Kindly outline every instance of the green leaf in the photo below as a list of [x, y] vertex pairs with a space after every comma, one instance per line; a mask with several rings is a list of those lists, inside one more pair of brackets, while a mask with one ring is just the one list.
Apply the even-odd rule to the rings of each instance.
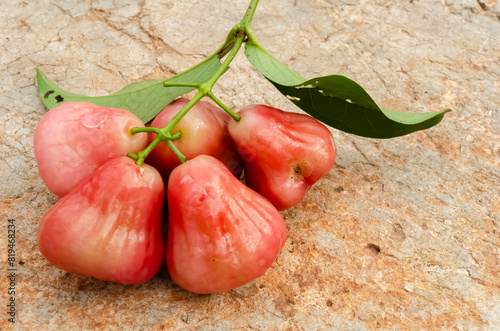
[[312, 116], [326, 124], [343, 131], [361, 136], [373, 138], [390, 138], [405, 135], [420, 130], [429, 128], [439, 123], [448, 110], [429, 113], [412, 113], [381, 109], [361, 86], [347, 77], [336, 75], [325, 76], [307, 80], [286, 66], [271, 55], [255, 42], [250, 41], [245, 44], [245, 52], [250, 63], [270, 81], [279, 91], [300, 108]]
[[245, 53], [250, 63], [263, 75], [272, 82], [282, 85], [294, 85], [302, 83], [307, 80], [275, 58], [259, 45], [255, 44], [249, 41], [245, 45]]
[[[105, 96], [90, 97], [78, 94], [68, 92], [60, 88], [48, 79], [46, 75], [37, 69], [37, 79], [40, 98], [49, 110], [66, 101], [83, 101], [90, 102], [99, 106], [125, 109], [130, 111], [140, 118], [145, 124], [156, 116], [163, 108], [180, 95], [187, 93], [195, 89], [191, 87], [163, 87], [164, 79], [151, 80], [133, 83], [126, 86], [118, 92]], [[221, 66], [218, 53], [215, 53], [204, 61], [182, 73], [167, 80], [171, 82], [188, 83], [203, 83], [212, 77], [220, 66]]]

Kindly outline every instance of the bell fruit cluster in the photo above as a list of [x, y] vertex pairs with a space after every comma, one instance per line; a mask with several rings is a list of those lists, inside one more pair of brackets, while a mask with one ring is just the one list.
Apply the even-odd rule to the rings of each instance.
[[[287, 228], [279, 211], [301, 202], [309, 188], [334, 166], [336, 150], [330, 131], [322, 124], [309, 116], [291, 113], [261, 105], [247, 106], [238, 113], [239, 121], [234, 120], [223, 110], [206, 102], [198, 102], [175, 126], [170, 137], [176, 153], [164, 142], [148, 145], [155, 140], [158, 128], [164, 128], [187, 103], [188, 99], [179, 99], [166, 107], [151, 123], [152, 128], [146, 128], [136, 116], [126, 110], [101, 107], [88, 103], [67, 102], [50, 110], [41, 120], [34, 133], [35, 154], [41, 177], [49, 189], [61, 198], [41, 219], [38, 231], [39, 250], [50, 263], [65, 271], [126, 284], [141, 283], [153, 278], [165, 260], [172, 280], [180, 286], [195, 293], [225, 292], [245, 284], [263, 275], [271, 265], [286, 242]], [[146, 165], [131, 156], [146, 152]], [[165, 202], [168, 207], [168, 225], [162, 223]], [[183, 164], [180, 160], [179, 152], [188, 158]], [[246, 184], [239, 179], [243, 170]], [[169, 226], [164, 239], [162, 228]]]

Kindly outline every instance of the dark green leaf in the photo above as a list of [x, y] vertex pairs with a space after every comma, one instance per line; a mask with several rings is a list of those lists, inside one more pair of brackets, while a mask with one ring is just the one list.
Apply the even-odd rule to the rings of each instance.
[[251, 42], [247, 42], [245, 52], [249, 61], [260, 72], [283, 94], [304, 111], [326, 124], [343, 131], [362, 136], [373, 138], [390, 138], [405, 135], [415, 131], [429, 128], [439, 123], [448, 110], [429, 113], [412, 113], [381, 109], [361, 86], [347, 77], [336, 75], [327, 76], [306, 80], [276, 59], [260, 46]]
[[[90, 97], [78, 94], [70, 93], [60, 88], [48, 79], [41, 71], [37, 69], [37, 79], [40, 98], [49, 110], [66, 101], [86, 101], [100, 106], [126, 109], [133, 113], [146, 123], [156, 116], [164, 107], [180, 95], [187, 93], [195, 89], [191, 87], [164, 87], [162, 83], [166, 80], [161, 79], [151, 80], [133, 83], [126, 86], [121, 90], [115, 93], [105, 96]], [[212, 77], [220, 66], [219, 56], [216, 53], [204, 61], [184, 72], [167, 80], [173, 82], [192, 83], [203, 83]]]

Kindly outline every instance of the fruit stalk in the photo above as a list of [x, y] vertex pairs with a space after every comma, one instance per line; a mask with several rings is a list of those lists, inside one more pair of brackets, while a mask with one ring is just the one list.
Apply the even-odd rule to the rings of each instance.
[[200, 84], [172, 82], [165, 81], [164, 87], [175, 86], [195, 87], [199, 90], [196, 94], [163, 129], [139, 128], [133, 128], [130, 132], [133, 134], [140, 132], [154, 132], [158, 134], [157, 138], [145, 149], [135, 155], [131, 153], [127, 155], [135, 160], [138, 165], [142, 166], [146, 158], [153, 149], [162, 141], [166, 141], [170, 147], [183, 163], [188, 159], [171, 143], [172, 130], [191, 108], [205, 96], [209, 97], [232, 117], [236, 121], [240, 121], [240, 116], [233, 112], [218, 99], [212, 91], [213, 87], [218, 80], [228, 69], [230, 64], [233, 60], [247, 37], [247, 31], [252, 31], [250, 26], [259, 0], [251, 0], [246, 12], [241, 21], [232, 28], [224, 44], [220, 47], [221, 55], [231, 49], [224, 61], [213, 76], [205, 82]]

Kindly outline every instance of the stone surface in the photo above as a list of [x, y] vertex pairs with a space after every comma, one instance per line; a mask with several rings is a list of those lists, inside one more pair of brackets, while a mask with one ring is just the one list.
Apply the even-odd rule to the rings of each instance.
[[[122, 329], [147, 330], [289, 329], [304, 330], [416, 330], [421, 329], [500, 330], [500, 3], [496, 0], [421, 0], [261, 1], [252, 26], [263, 47], [307, 78], [339, 73], [358, 81], [383, 108], [423, 112], [453, 109], [437, 127], [391, 140], [371, 140], [332, 130], [338, 145], [338, 160], [334, 169], [311, 189], [302, 204], [283, 212], [290, 238], [275, 263], [261, 279], [224, 294], [194, 295], [172, 284], [165, 267], [153, 280], [142, 285], [126, 286], [65, 273], [51, 266], [38, 252], [36, 235], [38, 220], [58, 199], [47, 190], [38, 175], [32, 147], [32, 131], [46, 110], [38, 98], [34, 68], [41, 68], [55, 83], [72, 92], [98, 96], [113, 92], [134, 81], [172, 76], [203, 60], [222, 43], [228, 30], [243, 16], [247, 0], [181, 1], [42, 0], [35, 1], [0, 0], [0, 209], [2, 228], [0, 243], [2, 330]], [[215, 93], [230, 107], [236, 109], [250, 103], [263, 103], [291, 111], [299, 111], [256, 72], [240, 53], [215, 88]], [[16, 219], [16, 325], [12, 325], [4, 311], [9, 299], [7, 272], [7, 221]]]

